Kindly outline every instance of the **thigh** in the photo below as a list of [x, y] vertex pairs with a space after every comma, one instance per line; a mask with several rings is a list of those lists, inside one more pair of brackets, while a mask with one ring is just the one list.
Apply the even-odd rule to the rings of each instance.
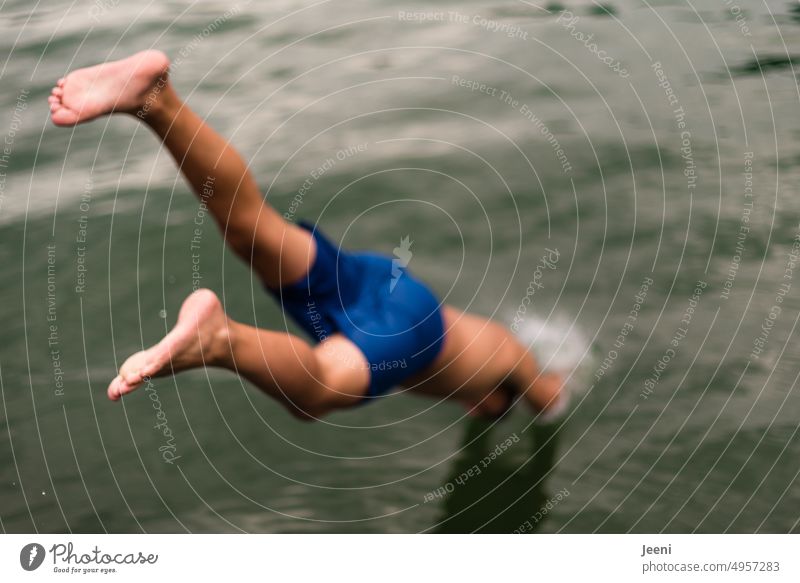
[[303, 278], [309, 271], [316, 257], [316, 245], [313, 237], [309, 231], [295, 224], [286, 221], [272, 209], [263, 204], [255, 213], [253, 209], [244, 208], [238, 212], [249, 215], [246, 220], [253, 222], [253, 227], [239, 230], [237, 235], [232, 233], [225, 235], [234, 248], [240, 251], [250, 263], [252, 268], [269, 288], [275, 288], [294, 283]]

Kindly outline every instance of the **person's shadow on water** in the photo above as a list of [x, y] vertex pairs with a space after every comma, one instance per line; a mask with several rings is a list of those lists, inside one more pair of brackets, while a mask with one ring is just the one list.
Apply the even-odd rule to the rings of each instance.
[[504, 423], [494, 423], [480, 419], [472, 419], [467, 425], [462, 447], [446, 483], [429, 497], [443, 497], [443, 514], [431, 530], [438, 533], [493, 533], [536, 532], [546, 518], [545, 506], [550, 496], [547, 487], [547, 477], [553, 467], [557, 445], [558, 426], [533, 427], [524, 432], [515, 432]]

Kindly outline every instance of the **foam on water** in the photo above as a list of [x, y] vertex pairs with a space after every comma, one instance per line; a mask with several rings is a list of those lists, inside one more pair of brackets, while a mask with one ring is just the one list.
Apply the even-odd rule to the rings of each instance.
[[573, 404], [576, 396], [586, 393], [591, 383], [589, 379], [595, 358], [591, 343], [575, 322], [559, 316], [555, 316], [545, 319], [530, 315], [520, 325], [515, 333], [519, 340], [534, 355], [541, 370], [561, 373], [565, 380], [566, 398], [550, 418], [562, 416], [565, 408]]
[[575, 322], [570, 321], [563, 317], [555, 316], [545, 320], [534, 316], [526, 318], [520, 325], [516, 333], [519, 340], [535, 355], [539, 365], [544, 370], [556, 371], [562, 373], [571, 372], [585, 367], [593, 357], [590, 343]]

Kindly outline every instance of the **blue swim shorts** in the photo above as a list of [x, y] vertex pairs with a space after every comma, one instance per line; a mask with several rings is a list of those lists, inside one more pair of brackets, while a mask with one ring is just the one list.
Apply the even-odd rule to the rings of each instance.
[[312, 224], [300, 221], [301, 226], [310, 232], [315, 239], [317, 248], [316, 258], [308, 274], [299, 281], [269, 291], [282, 306], [283, 310], [318, 343], [335, 333], [340, 333], [354, 343], [364, 355], [369, 366], [370, 382], [367, 398], [380, 396], [431, 364], [441, 351], [444, 341], [444, 328], [439, 301], [429, 288], [411, 275], [399, 260], [375, 253], [346, 251], [335, 245]]

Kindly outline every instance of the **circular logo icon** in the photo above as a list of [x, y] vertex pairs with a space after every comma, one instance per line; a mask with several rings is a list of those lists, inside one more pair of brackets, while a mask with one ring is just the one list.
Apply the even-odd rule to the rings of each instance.
[[46, 552], [43, 546], [37, 543], [29, 543], [23, 547], [20, 553], [20, 563], [23, 569], [27, 571], [32, 571], [40, 567], [44, 560]]

